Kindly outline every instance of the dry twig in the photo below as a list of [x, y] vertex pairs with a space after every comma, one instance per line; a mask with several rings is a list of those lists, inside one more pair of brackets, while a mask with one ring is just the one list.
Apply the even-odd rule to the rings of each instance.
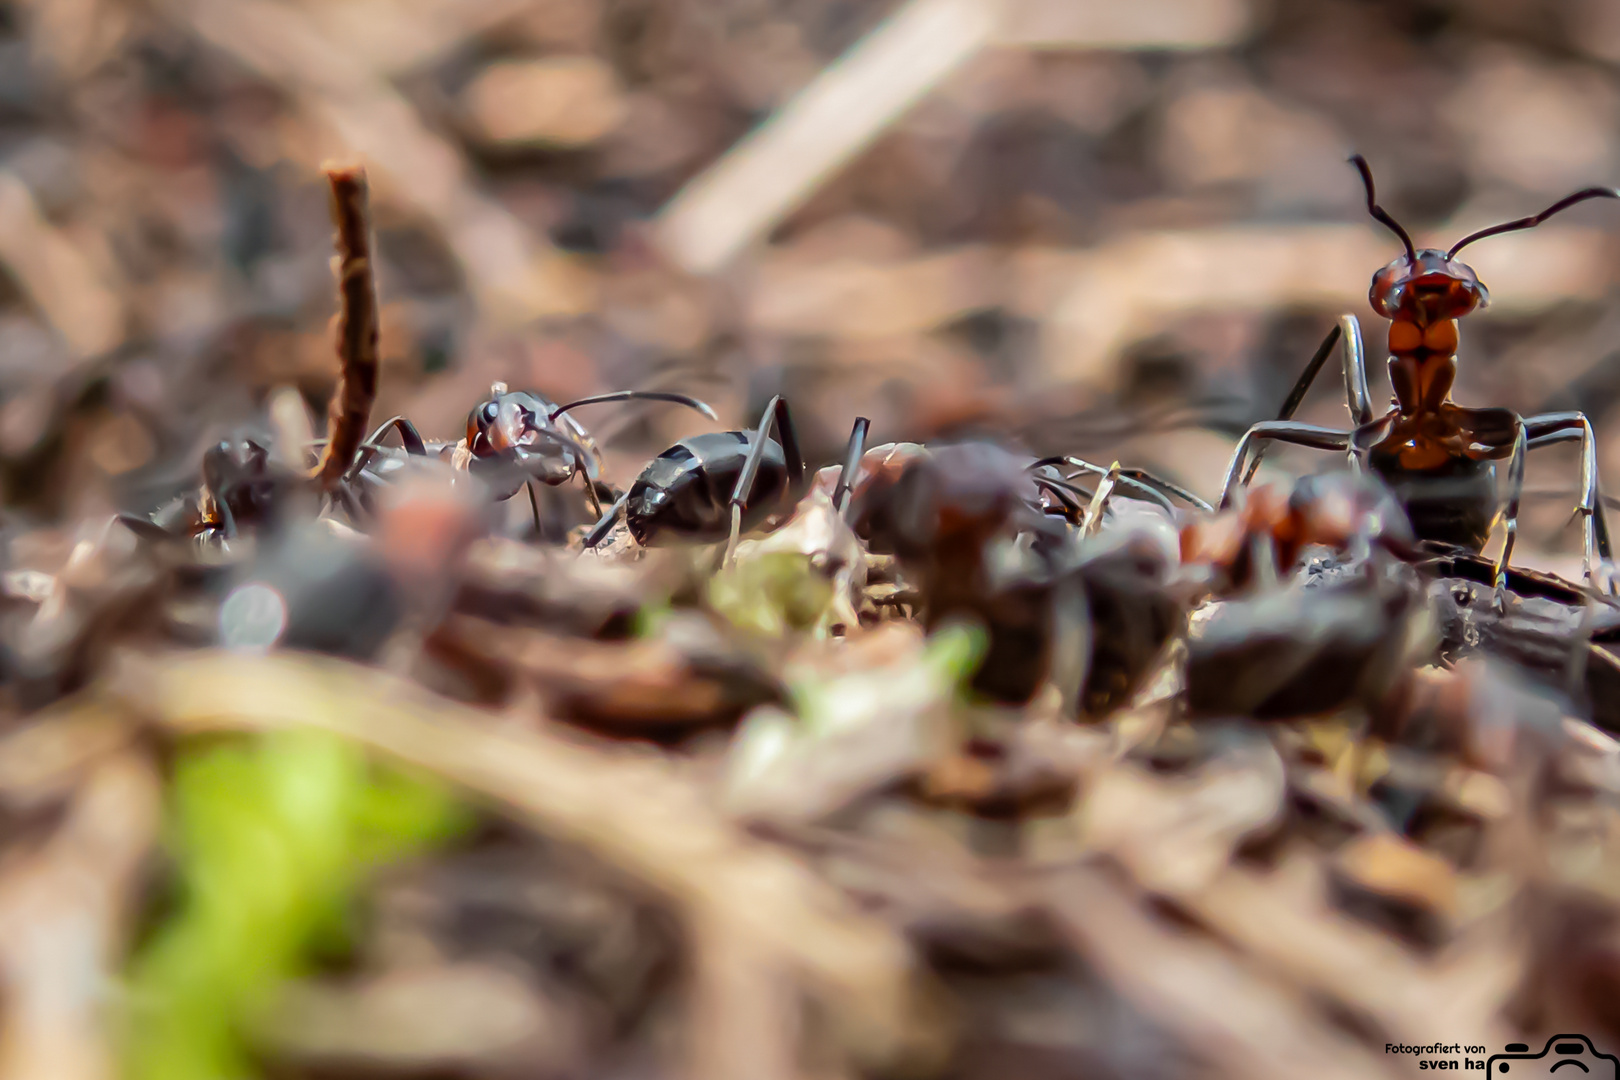
[[339, 310], [333, 321], [339, 365], [339, 380], [330, 404], [326, 447], [310, 474], [328, 493], [336, 486], [350, 466], [364, 439], [376, 394], [379, 369], [378, 343], [379, 333], [378, 305], [371, 253], [367, 179], [362, 165], [327, 165], [324, 170], [331, 186], [331, 207], [338, 253], [333, 265], [338, 280]]

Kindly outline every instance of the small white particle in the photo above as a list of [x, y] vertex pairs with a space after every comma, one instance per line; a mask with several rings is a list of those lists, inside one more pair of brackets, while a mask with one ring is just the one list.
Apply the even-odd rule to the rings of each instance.
[[256, 652], [268, 650], [279, 640], [287, 626], [287, 609], [284, 599], [276, 589], [261, 583], [249, 583], [235, 588], [220, 607], [220, 641], [228, 649]]

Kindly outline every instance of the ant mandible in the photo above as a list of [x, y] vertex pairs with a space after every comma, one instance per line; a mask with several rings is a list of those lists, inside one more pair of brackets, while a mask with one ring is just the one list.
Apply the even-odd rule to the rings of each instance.
[[[1351, 158], [1364, 183], [1369, 214], [1401, 239], [1406, 251], [1374, 275], [1368, 297], [1376, 314], [1390, 320], [1388, 369], [1394, 394], [1391, 411], [1375, 419], [1371, 407], [1359, 323], [1348, 313], [1330, 333], [1290, 395], [1279, 420], [1254, 424], [1240, 441], [1226, 474], [1220, 506], [1228, 506], [1238, 488], [1253, 476], [1263, 444], [1247, 474], [1240, 475], [1252, 444], [1266, 439], [1348, 454], [1354, 468], [1369, 468], [1387, 483], [1409, 516], [1417, 539], [1480, 553], [1503, 506], [1496, 489], [1495, 460], [1509, 460], [1504, 544], [1495, 566], [1496, 586], [1503, 589], [1514, 544], [1527, 450], [1579, 439], [1582, 451], [1580, 512], [1585, 518], [1583, 573], [1595, 589], [1616, 591], [1606, 569], [1613, 552], [1599, 496], [1595, 441], [1590, 421], [1578, 410], [1522, 417], [1505, 408], [1466, 408], [1449, 398], [1457, 370], [1458, 320], [1486, 306], [1489, 295], [1473, 270], [1455, 257], [1462, 248], [1483, 238], [1533, 227], [1567, 208], [1592, 198], [1620, 198], [1620, 190], [1595, 186], [1572, 193], [1541, 212], [1471, 233], [1447, 250], [1416, 249], [1407, 231], [1377, 203], [1371, 169], [1359, 154]], [[1289, 420], [1341, 334], [1347, 403], [1355, 427], [1347, 432]]]

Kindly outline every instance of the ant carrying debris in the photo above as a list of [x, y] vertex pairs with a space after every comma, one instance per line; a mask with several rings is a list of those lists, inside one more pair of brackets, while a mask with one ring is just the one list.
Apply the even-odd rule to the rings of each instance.
[[[1277, 420], [1256, 424], [1241, 438], [1226, 475], [1220, 505], [1224, 508], [1255, 471], [1241, 472], [1252, 446], [1267, 439], [1348, 454], [1354, 467], [1368, 468], [1384, 479], [1408, 514], [1419, 541], [1480, 553], [1502, 509], [1506, 538], [1494, 568], [1497, 588], [1503, 588], [1515, 542], [1526, 452], [1572, 439], [1581, 441], [1582, 458], [1579, 512], [1585, 517], [1584, 574], [1593, 587], [1613, 595], [1618, 584], [1610, 578], [1611, 541], [1599, 496], [1595, 441], [1589, 419], [1578, 410], [1522, 417], [1505, 408], [1466, 408], [1449, 398], [1457, 369], [1458, 320], [1486, 306], [1489, 295], [1473, 270], [1455, 257], [1463, 247], [1490, 236], [1533, 227], [1569, 207], [1594, 198], [1620, 198], [1620, 190], [1597, 186], [1572, 193], [1539, 213], [1470, 233], [1447, 250], [1416, 249], [1407, 231], [1377, 203], [1371, 169], [1358, 154], [1350, 159], [1364, 180], [1369, 214], [1400, 237], [1406, 251], [1373, 276], [1369, 297], [1375, 313], [1388, 320], [1389, 371], [1394, 394], [1392, 409], [1379, 418], [1372, 413], [1359, 323], [1347, 313], [1303, 373]], [[1291, 421], [1291, 416], [1340, 336], [1348, 407], [1355, 427], [1344, 431]], [[1505, 502], [1497, 492], [1495, 461], [1508, 460], [1508, 490]]]

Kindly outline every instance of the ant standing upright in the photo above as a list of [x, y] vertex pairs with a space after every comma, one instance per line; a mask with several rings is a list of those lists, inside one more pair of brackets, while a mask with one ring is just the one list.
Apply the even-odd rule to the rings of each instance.
[[[1391, 410], [1379, 417], [1373, 416], [1359, 325], [1353, 315], [1344, 315], [1291, 393], [1279, 420], [1255, 424], [1240, 440], [1225, 478], [1220, 506], [1228, 505], [1238, 489], [1253, 476], [1259, 451], [1247, 474], [1241, 472], [1252, 445], [1266, 439], [1348, 454], [1354, 467], [1371, 469], [1389, 485], [1409, 516], [1417, 539], [1480, 553], [1501, 512], [1506, 536], [1495, 566], [1495, 583], [1502, 590], [1515, 541], [1526, 451], [1555, 443], [1580, 440], [1582, 457], [1579, 512], [1585, 517], [1583, 573], [1594, 588], [1614, 595], [1617, 586], [1608, 568], [1613, 553], [1599, 493], [1595, 440], [1589, 419], [1578, 410], [1522, 417], [1505, 408], [1470, 408], [1456, 405], [1449, 396], [1457, 372], [1458, 319], [1486, 306], [1489, 295], [1473, 270], [1455, 257], [1462, 248], [1483, 238], [1532, 227], [1576, 204], [1594, 198], [1620, 198], [1620, 190], [1595, 186], [1572, 193], [1541, 212], [1471, 233], [1447, 250], [1416, 249], [1407, 231], [1377, 203], [1373, 179], [1366, 161], [1358, 154], [1351, 158], [1365, 184], [1368, 212], [1401, 239], [1406, 251], [1374, 275], [1368, 297], [1376, 314], [1390, 321], [1388, 367], [1394, 396]], [[1290, 417], [1341, 334], [1347, 402], [1355, 427], [1344, 431], [1291, 421]], [[1495, 461], [1509, 461], [1505, 511], [1497, 490]]]

